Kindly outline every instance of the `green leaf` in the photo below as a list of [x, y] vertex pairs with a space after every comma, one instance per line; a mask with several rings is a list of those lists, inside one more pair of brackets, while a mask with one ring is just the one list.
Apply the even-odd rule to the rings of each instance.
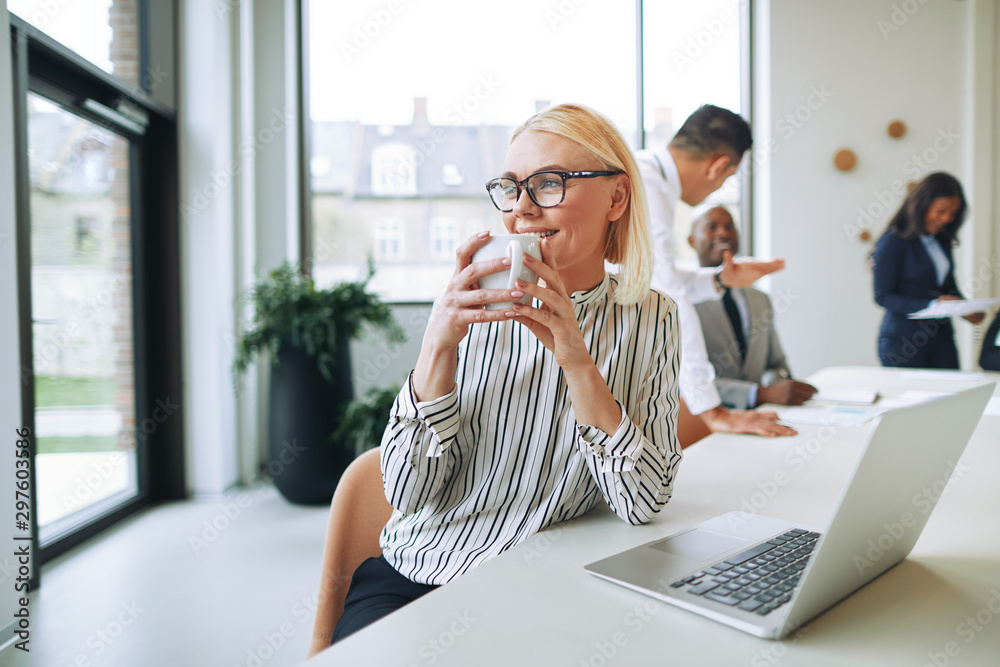
[[366, 276], [362, 280], [342, 282], [326, 290], [317, 290], [313, 281], [300, 266], [285, 262], [255, 284], [247, 296], [254, 309], [251, 319], [238, 335], [233, 365], [234, 376], [244, 372], [256, 357], [265, 352], [269, 353], [276, 364], [282, 342], [287, 336], [291, 343], [316, 359], [318, 368], [326, 380], [331, 383], [339, 341], [356, 339], [366, 331], [382, 334], [389, 343], [398, 344], [407, 340], [404, 331], [393, 315], [391, 308], [366, 287], [375, 273], [374, 261], [369, 256]]
[[400, 391], [400, 385], [394, 385], [386, 388], [373, 388], [348, 403], [339, 426], [329, 439], [357, 444], [359, 452], [379, 446], [395, 400]]

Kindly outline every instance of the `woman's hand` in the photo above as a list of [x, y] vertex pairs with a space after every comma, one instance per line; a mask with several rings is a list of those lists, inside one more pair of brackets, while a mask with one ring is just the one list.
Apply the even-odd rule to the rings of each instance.
[[[975, 325], [979, 324], [984, 320], [985, 316], [984, 311], [961, 316], [966, 320]], [[937, 301], [953, 301], [962, 300], [961, 298], [955, 295], [947, 294], [938, 297]]]
[[485, 304], [507, 302], [521, 298], [524, 294], [519, 290], [487, 290], [478, 288], [478, 280], [485, 276], [503, 271], [511, 266], [509, 257], [479, 262], [472, 262], [475, 253], [490, 240], [490, 232], [483, 231], [466, 240], [456, 251], [456, 269], [442, 296], [436, 301], [429, 320], [413, 375], [413, 387], [419, 401], [430, 401], [445, 395], [454, 387], [457, 367], [457, 347], [468, 333], [470, 324], [511, 319], [506, 310], [486, 310]]
[[554, 356], [557, 363], [566, 370], [575, 365], [595, 365], [583, 338], [572, 301], [561, 280], [554, 260], [544, 262], [524, 253], [524, 263], [526, 267], [537, 273], [544, 286], [517, 281], [517, 287], [541, 302], [541, 308], [515, 303], [513, 307], [517, 320], [527, 327]]
[[525, 253], [524, 264], [538, 275], [544, 286], [517, 281], [517, 286], [542, 303], [540, 308], [515, 303], [513, 307], [517, 321], [527, 327], [554, 356], [557, 363], [564, 371], [571, 402], [578, 423], [592, 425], [609, 435], [614, 434], [622, 421], [622, 411], [598, 368], [585, 343], [572, 301], [560, 277], [554, 259], [544, 262]]
[[437, 347], [455, 348], [467, 334], [469, 325], [478, 322], [500, 321], [510, 319], [504, 310], [485, 310], [486, 304], [507, 302], [523, 297], [521, 290], [487, 290], [478, 288], [478, 280], [482, 277], [510, 269], [510, 258], [500, 258], [473, 263], [473, 255], [490, 240], [489, 231], [483, 231], [466, 240], [456, 251], [456, 269], [443, 294], [435, 303], [425, 335], [425, 341], [432, 339]]

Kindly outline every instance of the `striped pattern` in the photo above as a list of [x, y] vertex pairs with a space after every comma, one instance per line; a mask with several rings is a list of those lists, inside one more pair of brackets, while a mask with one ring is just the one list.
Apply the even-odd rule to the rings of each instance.
[[549, 351], [522, 325], [509, 321], [473, 326], [460, 347], [456, 390], [435, 400], [418, 404], [409, 381], [398, 396], [382, 442], [381, 462], [387, 498], [396, 509], [380, 538], [385, 558], [403, 575], [420, 584], [444, 584], [549, 526], [585, 514], [601, 497], [624, 520], [636, 525], [650, 520], [668, 501], [681, 455], [677, 440], [679, 341], [676, 304], [653, 290], [640, 305], [622, 306], [611, 302], [617, 279], [609, 274], [595, 289], [571, 295], [591, 355], [623, 410], [623, 420], [614, 435], [576, 422], [563, 374]]

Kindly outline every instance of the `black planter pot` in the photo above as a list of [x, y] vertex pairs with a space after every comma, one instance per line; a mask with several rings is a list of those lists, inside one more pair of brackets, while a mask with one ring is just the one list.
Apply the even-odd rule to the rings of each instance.
[[267, 469], [280, 493], [290, 502], [305, 505], [329, 504], [341, 475], [354, 457], [353, 445], [328, 441], [338, 424], [342, 409], [353, 397], [349, 349], [346, 342], [338, 352], [333, 371], [334, 383], [326, 382], [319, 370], [316, 360], [286, 339], [282, 345], [277, 364], [272, 367], [270, 386], [269, 453]]

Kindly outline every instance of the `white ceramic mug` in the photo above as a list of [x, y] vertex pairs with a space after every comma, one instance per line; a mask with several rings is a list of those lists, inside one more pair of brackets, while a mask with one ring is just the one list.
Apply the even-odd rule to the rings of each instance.
[[[538, 234], [509, 234], [507, 235], [493, 235], [488, 243], [479, 249], [473, 257], [474, 263], [507, 257], [511, 259], [511, 269], [482, 277], [478, 281], [479, 287], [485, 289], [516, 290], [515, 280], [519, 279], [534, 284], [539, 280], [537, 274], [523, 265], [523, 254], [527, 253], [541, 261], [540, 240]], [[485, 308], [492, 310], [510, 309], [514, 302], [488, 303]], [[532, 297], [526, 293], [519, 302], [525, 305], [531, 305]]]

